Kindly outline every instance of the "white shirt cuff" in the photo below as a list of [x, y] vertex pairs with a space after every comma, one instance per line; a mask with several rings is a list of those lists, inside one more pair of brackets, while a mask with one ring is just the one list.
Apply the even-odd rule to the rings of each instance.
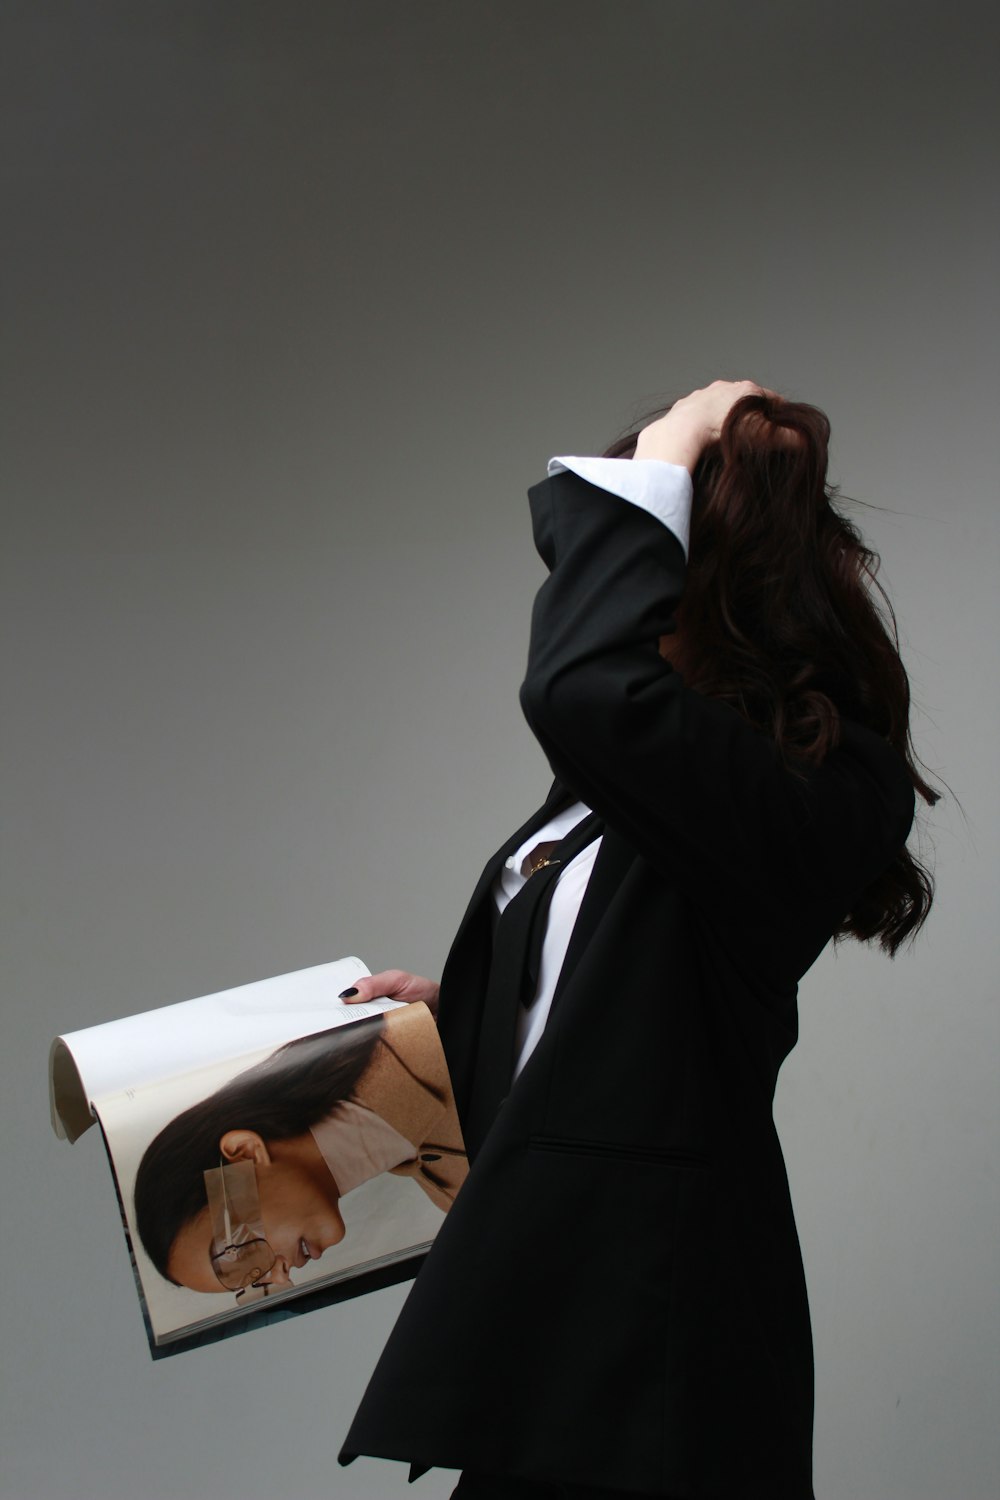
[[691, 475], [685, 467], [657, 459], [621, 459], [598, 457], [561, 456], [550, 458], [547, 469], [548, 476], [570, 469], [589, 482], [643, 509], [656, 518], [677, 537], [687, 558], [688, 551], [693, 487]]

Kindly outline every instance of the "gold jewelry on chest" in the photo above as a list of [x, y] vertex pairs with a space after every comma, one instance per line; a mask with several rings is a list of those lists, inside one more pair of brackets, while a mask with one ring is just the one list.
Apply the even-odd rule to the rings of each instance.
[[520, 874], [526, 879], [541, 869], [561, 861], [551, 859], [552, 852], [558, 847], [560, 840], [555, 840], [537, 844], [525, 857], [521, 865]]

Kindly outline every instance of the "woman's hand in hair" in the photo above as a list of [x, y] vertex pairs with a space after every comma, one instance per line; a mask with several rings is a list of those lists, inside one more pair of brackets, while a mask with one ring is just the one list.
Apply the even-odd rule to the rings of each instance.
[[657, 459], [683, 466], [693, 472], [706, 446], [719, 439], [726, 416], [737, 401], [748, 395], [774, 394], [752, 381], [733, 381], [717, 380], [707, 387], [699, 389], [673, 403], [668, 412], [640, 432], [634, 455], [635, 459]]
[[350, 989], [342, 993], [340, 997], [346, 1004], [359, 1003], [385, 997], [410, 1003], [423, 1001], [437, 1020], [439, 985], [435, 981], [404, 971], [393, 969], [368, 976], [359, 977]]

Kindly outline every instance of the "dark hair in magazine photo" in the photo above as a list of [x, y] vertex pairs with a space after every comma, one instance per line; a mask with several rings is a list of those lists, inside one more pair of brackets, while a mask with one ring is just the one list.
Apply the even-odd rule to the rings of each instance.
[[341, 1027], [293, 1040], [172, 1120], [152, 1141], [142, 1157], [133, 1190], [137, 1228], [144, 1248], [160, 1274], [172, 1280], [167, 1268], [171, 1249], [181, 1228], [205, 1208], [204, 1172], [219, 1166], [219, 1139], [234, 1126], [250, 1126], [266, 1140], [281, 1141], [302, 1135], [351, 1094], [369, 1064], [384, 1027], [384, 1017], [378, 1016], [353, 1023], [346, 1034]]

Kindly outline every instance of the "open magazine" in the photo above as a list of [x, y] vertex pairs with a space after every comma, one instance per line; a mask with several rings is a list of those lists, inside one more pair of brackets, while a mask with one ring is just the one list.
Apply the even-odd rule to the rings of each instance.
[[414, 1276], [467, 1173], [467, 1158], [447, 1068], [434, 1020], [426, 1005], [383, 1000], [348, 1006], [337, 996], [370, 970], [351, 957], [63, 1035], [52, 1043], [49, 1066], [51, 1118], [56, 1134], [74, 1141], [97, 1119], [107, 1148], [153, 1359]]

